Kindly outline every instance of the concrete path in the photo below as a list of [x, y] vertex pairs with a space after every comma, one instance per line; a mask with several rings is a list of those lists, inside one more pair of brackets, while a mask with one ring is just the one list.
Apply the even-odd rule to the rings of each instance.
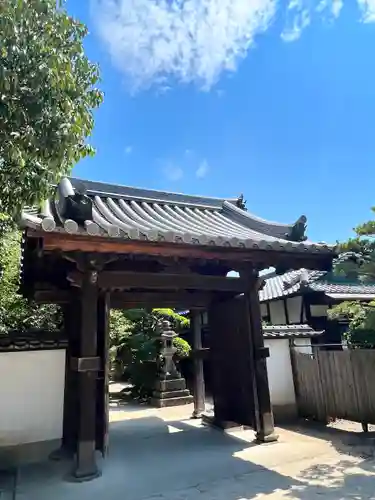
[[299, 430], [281, 430], [279, 443], [257, 446], [252, 443], [253, 431], [242, 431], [225, 434], [204, 426], [198, 421], [190, 420], [192, 407], [158, 410], [148, 408], [128, 407], [124, 412], [119, 408], [111, 412], [110, 441], [110, 455], [102, 464], [103, 476], [91, 482], [79, 484], [69, 483], [63, 478], [69, 471], [70, 464], [50, 463], [24, 468], [21, 472], [20, 484], [17, 500], [195, 500], [304, 499], [347, 499], [356, 500], [375, 499], [375, 464], [373, 460], [363, 458], [358, 450], [350, 454], [325, 439], [316, 436], [312, 437]]

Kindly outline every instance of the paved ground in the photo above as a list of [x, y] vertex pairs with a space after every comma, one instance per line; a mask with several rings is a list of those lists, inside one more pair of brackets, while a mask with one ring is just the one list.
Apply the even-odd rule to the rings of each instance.
[[253, 434], [250, 430], [227, 434], [205, 427], [198, 421], [190, 420], [191, 407], [159, 410], [129, 406], [114, 408], [111, 412], [110, 441], [110, 455], [102, 464], [103, 473], [102, 477], [89, 483], [73, 484], [64, 479], [70, 468], [69, 463], [50, 463], [22, 469], [17, 500], [85, 500], [210, 500], [289, 499], [310, 500], [323, 498], [360, 500], [375, 499], [375, 463], [372, 458], [372, 446], [363, 444], [353, 433], [348, 434], [336, 429], [329, 432], [303, 428], [279, 429], [280, 439], [278, 443], [258, 446], [252, 443]]

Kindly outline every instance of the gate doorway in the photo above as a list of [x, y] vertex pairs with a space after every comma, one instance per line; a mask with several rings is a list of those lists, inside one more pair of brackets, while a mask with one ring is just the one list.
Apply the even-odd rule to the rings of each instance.
[[[209, 353], [212, 376], [215, 424], [224, 427], [228, 421], [253, 427], [260, 443], [275, 439], [266, 365], [267, 351], [264, 347], [258, 292], [262, 282], [258, 272], [273, 265], [280, 271], [292, 268], [330, 269], [335, 251], [326, 245], [305, 242], [306, 217], [301, 217], [292, 225], [273, 223], [256, 218], [237, 206], [237, 201], [181, 195], [64, 178], [56, 188], [54, 197], [43, 206], [38, 213], [25, 211], [22, 216], [24, 231], [21, 285], [23, 295], [39, 302], [61, 304], [64, 312], [65, 334], [68, 338], [63, 445], [76, 457], [75, 476], [81, 479], [97, 477], [96, 449], [106, 454], [108, 442], [108, 313], [110, 308], [168, 307], [208, 311], [211, 348]], [[232, 270], [239, 272], [239, 278], [226, 276]], [[197, 356], [202, 346], [196, 345]]]

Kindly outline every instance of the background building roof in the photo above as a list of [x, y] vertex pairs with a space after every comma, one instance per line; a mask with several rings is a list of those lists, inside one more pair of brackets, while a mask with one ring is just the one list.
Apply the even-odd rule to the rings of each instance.
[[265, 339], [290, 338], [309, 338], [318, 336], [322, 335], [323, 331], [316, 331], [308, 325], [304, 324], [298, 325], [271, 325], [263, 326], [263, 334]]
[[349, 282], [347, 279], [336, 276], [331, 272], [301, 269], [274, 276], [265, 279], [265, 283], [259, 294], [260, 301], [264, 302], [302, 293], [311, 292], [321, 292], [331, 297], [340, 300], [370, 300], [375, 297], [375, 284], [365, 284]]

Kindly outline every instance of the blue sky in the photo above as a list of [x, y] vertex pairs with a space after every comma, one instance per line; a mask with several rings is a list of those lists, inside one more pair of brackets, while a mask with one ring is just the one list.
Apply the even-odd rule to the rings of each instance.
[[332, 242], [350, 237], [351, 228], [370, 217], [370, 207], [375, 204], [375, 58], [375, 0], [292, 0], [288, 3], [278, 0], [86, 0], [67, 0], [68, 11], [86, 23], [90, 32], [85, 44], [88, 56], [100, 64], [105, 101], [95, 115], [96, 123], [91, 142], [97, 150], [95, 158], [85, 159], [75, 167], [74, 174], [80, 177], [136, 186], [213, 196], [234, 197], [244, 192], [249, 211], [261, 217], [282, 222], [294, 222], [302, 213], [308, 217], [308, 234], [311, 239]]

